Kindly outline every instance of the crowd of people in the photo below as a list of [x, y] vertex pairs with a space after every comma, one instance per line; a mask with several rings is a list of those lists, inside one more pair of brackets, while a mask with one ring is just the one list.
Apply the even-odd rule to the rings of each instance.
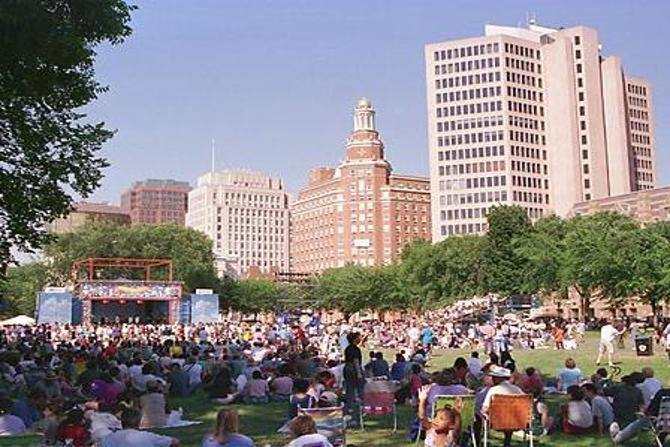
[[[532, 321], [509, 317], [492, 320], [472, 317], [489, 311], [489, 300], [470, 300], [439, 311], [395, 321], [328, 321], [317, 313], [298, 316], [279, 314], [256, 321], [225, 320], [215, 324], [142, 324], [115, 322], [110, 324], [13, 326], [0, 328], [0, 436], [39, 432], [45, 445], [98, 446], [176, 446], [178, 439], [154, 433], [151, 429], [187, 424], [188, 409], [174, 408], [173, 400], [203, 393], [220, 410], [211, 434], [202, 439], [202, 447], [247, 447], [255, 443], [241, 433], [235, 404], [264, 405], [272, 401], [286, 404], [286, 426], [293, 437], [289, 447], [331, 446], [329, 439], [319, 432], [313, 419], [299, 410], [342, 405], [351, 417], [363, 401], [366, 385], [372, 380], [387, 379], [398, 403], [412, 406], [417, 412], [409, 437], [423, 436], [426, 447], [448, 447], [461, 445], [468, 430], [478, 439], [494, 395], [531, 394], [539, 435], [557, 430], [572, 434], [609, 433], [616, 444], [630, 438], [649, 425], [649, 419], [638, 415], [658, 416], [662, 397], [670, 396], [648, 367], [614, 381], [605, 367], [587, 376], [571, 357], [565, 360], [565, 367], [555, 373], [532, 367], [519, 368], [512, 356], [516, 350], [532, 349], [577, 350], [589, 325], [575, 321]], [[432, 411], [439, 395], [474, 396], [475, 423], [470, 427], [461, 427], [459, 409], [449, 406]], [[435, 347], [469, 349], [472, 353], [469, 358], [457, 357], [451, 367], [435, 372], [430, 364]], [[627, 330], [602, 321], [600, 351], [612, 365], [615, 345]], [[546, 401], [550, 394], [564, 396], [558, 407]], [[383, 354], [391, 349], [396, 355], [390, 363]], [[511, 442], [512, 432], [504, 433], [504, 446]]]

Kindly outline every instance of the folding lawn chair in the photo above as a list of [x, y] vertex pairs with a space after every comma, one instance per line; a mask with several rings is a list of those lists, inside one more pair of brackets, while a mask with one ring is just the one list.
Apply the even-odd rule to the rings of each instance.
[[395, 400], [395, 390], [396, 386], [393, 382], [386, 380], [374, 380], [366, 383], [364, 389], [362, 400], [359, 412], [359, 421], [361, 429], [364, 429], [364, 417], [373, 416], [387, 416], [392, 414], [393, 418], [393, 432], [397, 431], [397, 410]]
[[670, 434], [670, 397], [662, 397], [659, 408], [658, 416], [651, 418], [652, 421], [651, 426], [651, 430], [659, 447], [663, 447], [661, 435], [666, 435]]
[[533, 413], [533, 399], [532, 395], [520, 394], [522, 395], [493, 395], [487, 413], [484, 417], [484, 447], [488, 447], [488, 435], [491, 430], [507, 432], [523, 431], [525, 440], [527, 433], [529, 438], [529, 446], [533, 447], [532, 417]]
[[299, 415], [308, 415], [314, 419], [318, 433], [326, 436], [331, 444], [337, 447], [342, 446], [346, 446], [346, 421], [344, 415], [344, 406], [334, 407], [302, 409], [297, 410]]
[[[461, 424], [461, 439], [458, 445], [463, 446], [463, 436], [469, 436], [472, 443], [471, 445], [476, 447], [475, 433], [473, 427], [475, 420], [474, 399], [474, 395], [437, 395], [430, 410], [430, 419], [433, 419], [437, 411], [448, 406], [455, 408], [460, 408]], [[416, 445], [420, 445], [422, 429], [420, 424], [416, 440]]]

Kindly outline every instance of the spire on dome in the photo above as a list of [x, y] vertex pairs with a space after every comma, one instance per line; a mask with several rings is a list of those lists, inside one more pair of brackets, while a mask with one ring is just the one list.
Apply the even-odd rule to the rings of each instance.
[[375, 123], [375, 111], [370, 100], [365, 97], [361, 97], [357, 103], [354, 110], [354, 131], [365, 130], [374, 131], [376, 130]]

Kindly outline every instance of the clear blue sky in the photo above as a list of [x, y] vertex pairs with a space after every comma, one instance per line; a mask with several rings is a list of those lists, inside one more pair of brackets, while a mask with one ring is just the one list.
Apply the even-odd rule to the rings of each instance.
[[97, 65], [98, 78], [111, 87], [89, 110], [93, 118], [104, 120], [119, 132], [103, 151], [112, 164], [93, 200], [118, 201], [121, 192], [133, 181], [146, 178], [173, 178], [192, 182], [210, 166], [210, 139], [217, 140], [217, 168], [252, 168], [283, 177], [291, 193], [297, 191], [305, 182], [307, 171], [317, 165], [335, 165], [344, 155], [344, 142], [352, 126], [351, 111], [358, 96], [370, 96], [377, 110], [378, 125], [387, 147], [387, 155], [397, 172], [423, 174], [428, 172], [423, 61], [423, 45], [428, 42], [482, 35], [484, 23], [514, 25], [523, 23], [527, 12], [534, 12], [539, 23], [551, 26], [587, 25], [599, 30], [604, 53], [621, 55], [627, 73], [650, 79], [653, 85], [660, 184], [670, 184], [670, 133], [667, 124], [670, 113], [670, 61], [667, 46], [670, 41], [670, 2], [634, 0], [476, 1], [472, 0], [410, 1], [328, 1], [141, 0], [133, 18], [134, 33], [123, 46], [101, 48]]

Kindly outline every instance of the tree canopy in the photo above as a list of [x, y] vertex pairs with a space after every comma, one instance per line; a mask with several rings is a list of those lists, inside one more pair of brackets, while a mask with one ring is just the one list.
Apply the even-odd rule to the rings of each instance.
[[74, 195], [86, 198], [98, 187], [107, 163], [98, 153], [102, 146], [114, 133], [101, 122], [92, 122], [82, 110], [107, 89], [94, 79], [95, 47], [103, 43], [118, 44], [131, 34], [130, 15], [133, 8], [121, 0], [34, 0], [28, 1], [8, 0], [0, 2], [0, 124], [0, 277], [4, 274], [10, 262], [10, 248], [15, 247], [26, 252], [39, 248], [50, 239], [44, 225], [70, 210]]

